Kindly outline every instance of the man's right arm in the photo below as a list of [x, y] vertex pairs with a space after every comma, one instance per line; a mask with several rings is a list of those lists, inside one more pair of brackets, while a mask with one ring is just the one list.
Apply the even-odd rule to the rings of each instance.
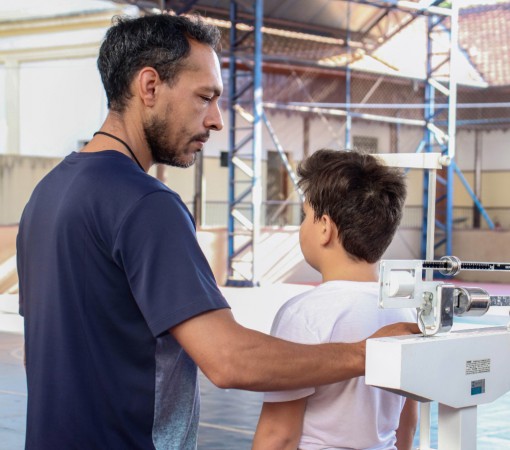
[[[288, 342], [244, 327], [236, 322], [230, 310], [220, 309], [196, 316], [172, 328], [170, 332], [210, 380], [218, 387], [261, 391], [284, 390], [328, 384], [364, 375], [365, 367], [365, 341], [349, 344], [340, 343], [313, 345], [305, 345]], [[383, 328], [374, 337], [418, 333], [417, 325], [409, 323], [400, 323]]]

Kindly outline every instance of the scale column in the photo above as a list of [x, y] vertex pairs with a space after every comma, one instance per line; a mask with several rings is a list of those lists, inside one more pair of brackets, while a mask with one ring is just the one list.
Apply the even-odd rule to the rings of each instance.
[[477, 442], [477, 405], [473, 406], [460, 408], [453, 408], [443, 404], [439, 403], [438, 408], [438, 450], [476, 450]]

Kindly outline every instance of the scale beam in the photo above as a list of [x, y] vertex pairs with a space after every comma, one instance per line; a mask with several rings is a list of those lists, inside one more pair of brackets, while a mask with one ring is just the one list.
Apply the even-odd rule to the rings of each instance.
[[417, 308], [418, 325], [425, 336], [431, 336], [437, 333], [448, 332], [452, 328], [454, 316], [479, 316], [485, 314], [491, 306], [510, 306], [510, 296], [490, 296], [485, 290], [475, 287], [467, 287], [436, 281], [428, 281], [433, 278], [427, 272], [437, 271], [445, 275], [453, 276], [464, 270], [493, 271], [510, 271], [510, 263], [466, 262], [461, 262], [456, 256], [446, 256], [437, 261], [407, 260], [381, 260], [379, 281], [380, 289], [380, 308]]
[[437, 270], [442, 274], [452, 276], [456, 275], [461, 271], [505, 271], [510, 272], [510, 263], [490, 262], [461, 262], [457, 257], [451, 256], [445, 256], [438, 261], [423, 261], [423, 268]]

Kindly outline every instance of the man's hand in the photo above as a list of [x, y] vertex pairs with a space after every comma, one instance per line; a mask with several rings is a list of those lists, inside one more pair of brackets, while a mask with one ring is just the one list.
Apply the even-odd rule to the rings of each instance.
[[401, 322], [389, 325], [388, 325], [380, 329], [368, 338], [375, 338], [397, 336], [413, 334], [419, 334], [421, 333], [417, 324], [409, 322]]

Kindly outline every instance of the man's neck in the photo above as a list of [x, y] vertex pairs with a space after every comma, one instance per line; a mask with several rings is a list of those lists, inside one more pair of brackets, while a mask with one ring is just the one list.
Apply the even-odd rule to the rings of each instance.
[[143, 130], [129, 125], [129, 114], [120, 114], [113, 111], [110, 111], [100, 130], [110, 134], [118, 138], [124, 142], [124, 144], [103, 134], [96, 135], [82, 151], [89, 152], [96, 152], [110, 149], [118, 151], [133, 159], [126, 145], [130, 148], [146, 173], [152, 165], [152, 158], [143, 134]]

